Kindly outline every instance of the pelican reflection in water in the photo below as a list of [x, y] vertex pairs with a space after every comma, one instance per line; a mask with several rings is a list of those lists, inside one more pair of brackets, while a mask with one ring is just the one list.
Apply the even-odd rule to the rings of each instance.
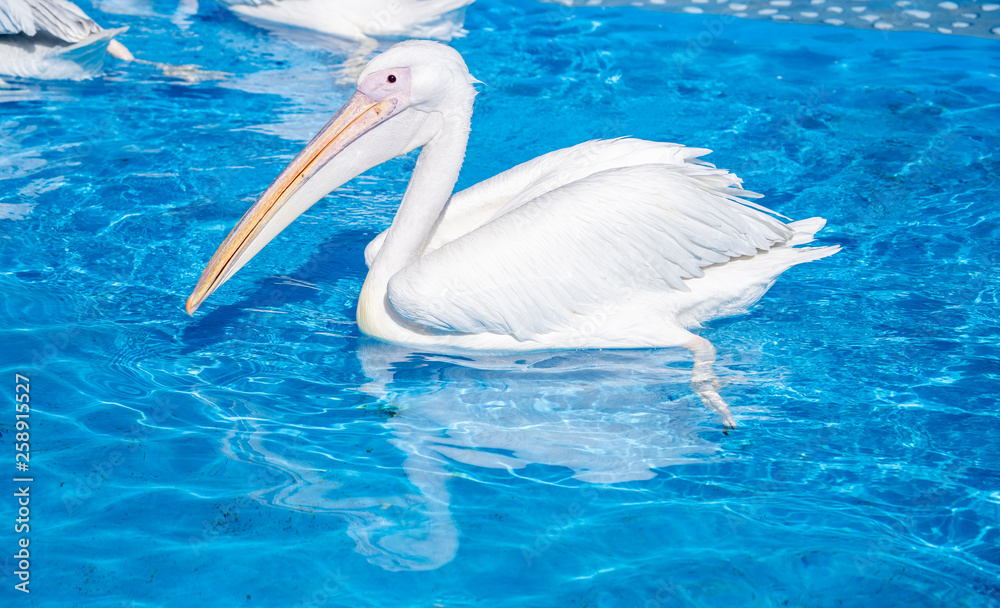
[[691, 404], [696, 398], [687, 391], [687, 373], [675, 366], [684, 352], [670, 349], [631, 351], [573, 351], [466, 356], [436, 355], [366, 339], [359, 345], [358, 356], [369, 382], [361, 389], [376, 400], [372, 408], [390, 408], [394, 415], [383, 419], [376, 410], [364, 419], [338, 425], [337, 433], [358, 433], [375, 438], [385, 435], [389, 450], [375, 448], [376, 470], [366, 473], [367, 454], [351, 455], [329, 447], [331, 430], [318, 423], [294, 425], [301, 435], [299, 445], [290, 442], [286, 421], [276, 422], [265, 401], [217, 411], [233, 426], [222, 449], [228, 457], [263, 468], [257, 478], [270, 480], [251, 496], [266, 505], [343, 518], [360, 554], [373, 563], [390, 570], [428, 570], [450, 562], [458, 550], [460, 533], [452, 512], [469, 506], [467, 497], [453, 500], [448, 484], [459, 474], [475, 483], [489, 470], [507, 470], [525, 480], [543, 476], [536, 483], [564, 485], [569, 493], [583, 484], [617, 484], [654, 478], [657, 469], [679, 464], [719, 460], [719, 446], [705, 437], [723, 437], [704, 433], [711, 414]]
[[208, 263], [186, 304], [190, 314], [291, 222], [327, 194], [363, 172], [394, 157], [422, 148], [410, 182], [390, 227], [371, 242], [364, 253], [370, 269], [360, 293], [356, 320], [361, 331], [380, 340], [433, 350], [520, 351], [590, 348], [686, 347], [694, 356], [692, 383], [703, 402], [733, 428], [736, 423], [718, 391], [714, 373], [715, 349], [707, 340], [689, 331], [710, 319], [746, 312], [787, 268], [834, 254], [839, 247], [803, 247], [826, 222], [821, 217], [786, 223], [747, 198], [760, 196], [742, 189], [740, 178], [699, 160], [708, 150], [634, 139], [594, 141], [546, 154], [453, 195], [469, 137], [476, 82], [457, 51], [439, 43], [407, 40], [374, 59], [361, 74], [356, 93], [277, 178], [237, 224]]

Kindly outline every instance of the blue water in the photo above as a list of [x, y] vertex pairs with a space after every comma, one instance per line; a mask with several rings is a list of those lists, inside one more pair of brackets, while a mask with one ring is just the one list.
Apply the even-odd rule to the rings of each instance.
[[[144, 17], [91, 13], [101, 22], [132, 27], [122, 39], [139, 58], [229, 73], [225, 79], [190, 84], [151, 65], [113, 63], [104, 77], [81, 83], [15, 82], [19, 90], [0, 91], [0, 363], [7, 406], [0, 420], [8, 462], [13, 458], [15, 372], [31, 380], [31, 594], [15, 592], [14, 560], [0, 562], [4, 606], [482, 606], [667, 607], [1000, 606], [1000, 196], [1000, 46], [992, 40], [924, 33], [891, 33], [691, 15], [480, 0], [467, 13], [468, 36], [454, 42], [483, 86], [460, 188], [550, 150], [597, 137], [628, 135], [712, 148], [710, 160], [739, 174], [771, 207], [793, 218], [828, 217], [821, 242], [845, 247], [839, 255], [789, 270], [749, 315], [715, 322], [700, 332], [719, 350], [718, 372], [740, 428], [727, 434], [692, 392], [686, 350], [588, 351], [460, 358], [413, 352], [364, 339], [353, 322], [366, 242], [390, 221], [416, 156], [398, 158], [361, 177], [308, 212], [190, 318], [182, 306], [208, 257], [245, 209], [351, 92], [339, 68], [352, 49], [261, 30], [207, 3], [180, 28], [168, 18], [176, 6], [157, 0]], [[15, 553], [13, 484], [6, 482], [0, 506], [4, 557]]]

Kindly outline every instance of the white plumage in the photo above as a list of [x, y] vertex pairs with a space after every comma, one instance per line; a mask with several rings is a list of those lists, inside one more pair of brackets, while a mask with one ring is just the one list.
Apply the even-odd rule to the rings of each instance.
[[[730, 173], [696, 161], [706, 151], [672, 144], [623, 139], [590, 142], [540, 157], [455, 195], [417, 260], [393, 275], [388, 284], [388, 300], [402, 317], [433, 329], [472, 334], [488, 333], [512, 337], [494, 345], [505, 350], [535, 343], [551, 347], [633, 347], [665, 345], [667, 328], [657, 332], [647, 308], [639, 317], [628, 317], [638, 302], [663, 296], [659, 317], [685, 315], [693, 326], [727, 302], [715, 301], [706, 306], [699, 296], [713, 279], [692, 284], [689, 280], [706, 277], [706, 268], [783, 245], [800, 229], [816, 231], [821, 225], [789, 226], [766, 214], [763, 208], [738, 197], [755, 195], [739, 189], [739, 180]], [[381, 238], [365, 253], [372, 263]], [[619, 322], [605, 318], [612, 302]], [[635, 327], [625, 332], [624, 321], [629, 318]], [[761, 285], [761, 294], [774, 277], [768, 277]], [[580, 331], [589, 320], [590, 331]]]
[[334, 188], [376, 164], [422, 146], [412, 179], [390, 228], [370, 243], [365, 253], [370, 269], [357, 304], [360, 330], [388, 342], [426, 347], [508, 351], [568, 348], [620, 348], [684, 346], [696, 356], [693, 380], [701, 398], [730, 425], [735, 424], [718, 392], [712, 365], [716, 353], [710, 343], [689, 331], [709, 319], [746, 312], [790, 266], [834, 254], [840, 247], [803, 247], [826, 222], [821, 217], [785, 224], [767, 209], [746, 199], [761, 196], [742, 189], [739, 178], [698, 159], [709, 150], [633, 139], [594, 141], [546, 154], [452, 196], [468, 141], [475, 83], [458, 52], [437, 43], [413, 41], [398, 44], [372, 61], [359, 79], [358, 92], [280, 175], [232, 231], [205, 270], [186, 306], [191, 312], [296, 217]]
[[463, 35], [464, 8], [475, 0], [241, 0], [220, 0], [239, 15], [254, 19], [326, 33], [346, 40], [359, 41], [373, 38], [392, 37], [428, 38], [447, 41]]
[[103, 29], [74, 4], [66, 0], [0, 0], [0, 75], [45, 79], [70, 79], [77, 80], [92, 77], [100, 71], [106, 54], [125, 60], [133, 60], [132, 54], [121, 44], [113, 39], [128, 28]]

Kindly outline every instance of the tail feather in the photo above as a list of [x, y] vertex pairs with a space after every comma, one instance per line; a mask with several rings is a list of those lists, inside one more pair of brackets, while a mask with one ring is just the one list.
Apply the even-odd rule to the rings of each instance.
[[102, 30], [89, 36], [80, 42], [64, 47], [55, 47], [53, 55], [59, 54], [60, 58], [79, 64], [87, 73], [96, 74], [101, 70], [106, 52], [109, 44], [115, 36], [125, 32], [128, 27]]
[[826, 225], [826, 220], [821, 217], [814, 217], [789, 223], [786, 225], [794, 231], [793, 236], [783, 245], [788, 246], [796, 246], [812, 242], [816, 233]]
[[833, 246], [813, 247], [798, 248], [797, 250], [803, 252], [799, 257], [799, 261], [796, 263], [802, 263], [814, 261], [836, 254], [843, 249], [838, 245]]

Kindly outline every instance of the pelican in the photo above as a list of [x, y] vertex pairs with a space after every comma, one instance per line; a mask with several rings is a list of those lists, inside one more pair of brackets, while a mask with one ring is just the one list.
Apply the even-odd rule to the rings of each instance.
[[124, 45], [113, 39], [128, 28], [103, 29], [74, 4], [66, 0], [0, 0], [0, 75], [29, 78], [78, 80], [92, 77], [100, 71], [105, 54], [127, 61], [133, 60], [133, 56]]
[[786, 223], [768, 209], [747, 199], [762, 196], [742, 189], [740, 178], [698, 159], [710, 150], [636, 139], [597, 140], [545, 154], [453, 195], [468, 140], [476, 82], [457, 50], [431, 41], [404, 41], [372, 60], [361, 75], [354, 95], [277, 177], [227, 236], [203, 272], [185, 306], [189, 315], [292, 221], [327, 194], [363, 172], [394, 157], [421, 148], [409, 185], [389, 228], [369, 243], [364, 254], [369, 270], [358, 299], [357, 320], [361, 332], [387, 342], [426, 348], [503, 351], [596, 348], [686, 347], [694, 356], [693, 383], [701, 399], [731, 427], [736, 426], [712, 370], [716, 351], [709, 341], [691, 332], [709, 319], [743, 313], [791, 266], [833, 255], [840, 247], [804, 247], [826, 223], [821, 217]]
[[462, 25], [464, 18], [464, 8], [475, 0], [355, 0], [345, 1], [323, 0], [220, 0], [239, 15], [254, 19], [326, 33], [349, 41], [362, 41], [385, 37], [401, 37], [430, 38], [447, 41], [465, 34]]

